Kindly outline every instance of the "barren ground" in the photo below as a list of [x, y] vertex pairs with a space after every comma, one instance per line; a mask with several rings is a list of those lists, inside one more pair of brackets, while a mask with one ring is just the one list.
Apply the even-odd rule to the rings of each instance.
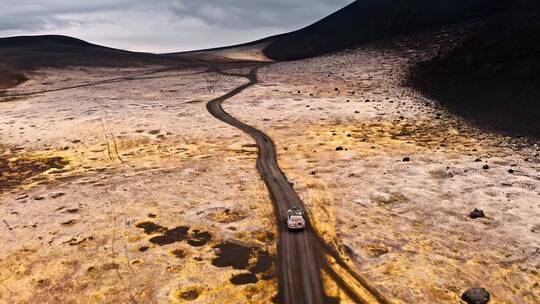
[[[4, 245], [0, 257], [0, 302], [15, 303], [48, 302], [119, 302], [268, 303], [277, 291], [273, 265], [275, 226], [271, 203], [255, 169], [256, 149], [251, 138], [211, 117], [204, 104], [247, 80], [194, 70], [160, 72], [147, 77], [4, 100], [0, 105], [1, 177], [0, 181], [1, 241]], [[303, 198], [316, 228], [349, 259], [350, 264], [396, 303], [455, 303], [465, 289], [480, 286], [490, 291], [494, 303], [537, 303], [540, 299], [540, 199], [539, 148], [526, 142], [479, 130], [450, 115], [401, 84], [410, 59], [420, 52], [405, 43], [393, 51], [374, 45], [347, 52], [297, 62], [277, 63], [259, 71], [261, 83], [226, 102], [224, 106], [232, 115], [270, 135], [277, 144], [280, 164]], [[9, 90], [8, 94], [41, 91], [134, 74], [159, 68], [144, 69], [79, 68], [40, 70], [25, 83]], [[472, 220], [468, 215], [474, 208], [483, 209], [487, 217]], [[328, 292], [348, 302], [347, 297], [328, 284]]]

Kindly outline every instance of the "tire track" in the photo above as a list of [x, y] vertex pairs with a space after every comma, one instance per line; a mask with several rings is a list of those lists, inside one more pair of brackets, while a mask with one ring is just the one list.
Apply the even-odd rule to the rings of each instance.
[[[300, 233], [289, 233], [283, 223], [283, 217], [287, 210], [293, 207], [304, 207], [303, 203], [285, 175], [278, 166], [276, 148], [271, 138], [261, 131], [236, 119], [226, 112], [222, 107], [223, 102], [258, 83], [257, 72], [259, 68], [267, 68], [269, 64], [261, 64], [252, 68], [247, 74], [226, 72], [211, 64], [209, 69], [221, 75], [242, 77], [247, 78], [249, 82], [237, 87], [224, 95], [207, 102], [207, 109], [214, 117], [246, 133], [256, 141], [258, 147], [257, 170], [268, 188], [274, 208], [274, 213], [279, 230], [279, 234], [277, 246], [278, 261], [277, 265], [279, 294], [276, 300], [281, 303], [287, 304], [292, 303], [326, 303], [335, 301], [325, 294], [321, 271], [325, 271], [336, 284], [354, 301], [358, 303], [390, 303], [382, 294], [369, 284], [367, 280], [355, 272], [342, 260], [337, 251], [327, 244], [317, 233], [306, 218], [307, 226], [305, 231]], [[336, 264], [340, 266], [363, 289], [360, 294], [344, 280], [331, 266], [328, 257], [332, 257]]]

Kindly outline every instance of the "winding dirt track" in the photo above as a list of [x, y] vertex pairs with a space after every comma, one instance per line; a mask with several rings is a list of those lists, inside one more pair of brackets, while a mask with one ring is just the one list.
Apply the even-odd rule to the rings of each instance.
[[[248, 74], [227, 73], [212, 65], [211, 70], [223, 75], [248, 78], [249, 82], [236, 88], [224, 95], [212, 100], [207, 103], [207, 109], [216, 118], [245, 132], [255, 140], [258, 146], [257, 168], [270, 193], [279, 230], [279, 236], [277, 246], [278, 260], [277, 264], [279, 293], [277, 301], [284, 304], [295, 303], [336, 303], [336, 299], [332, 299], [325, 294], [321, 272], [323, 271], [354, 301], [358, 303], [390, 303], [362, 277], [354, 272], [341, 258], [339, 254], [321, 238], [309, 223], [309, 218], [305, 232], [295, 233], [288, 232], [283, 222], [284, 215], [288, 209], [297, 206], [304, 208], [303, 203], [285, 175], [278, 166], [276, 148], [271, 138], [263, 132], [236, 119], [222, 109], [222, 103], [246, 89], [258, 83], [257, 71], [261, 66], [252, 68]], [[332, 257], [334, 261], [360, 288], [360, 292], [336, 272], [328, 260], [328, 257]]]
[[[352, 300], [357, 303], [378, 303], [385, 304], [390, 302], [370, 284], [368, 280], [353, 270], [341, 257], [338, 251], [321, 238], [307, 219], [307, 229], [299, 233], [288, 232], [284, 223], [284, 215], [289, 208], [299, 206], [305, 209], [304, 205], [285, 175], [278, 166], [276, 148], [271, 138], [263, 132], [236, 119], [224, 111], [222, 103], [252, 86], [258, 83], [257, 70], [269, 64], [257, 64], [246, 74], [225, 72], [215, 65], [201, 62], [200, 63], [208, 66], [208, 70], [190, 74], [213, 72], [224, 75], [247, 78], [249, 82], [236, 88], [224, 95], [212, 100], [207, 103], [207, 109], [214, 117], [239, 129], [249, 135], [256, 141], [259, 153], [257, 161], [257, 168], [269, 191], [274, 207], [276, 221], [278, 225], [279, 233], [277, 248], [278, 295], [276, 301], [283, 304], [339, 303], [339, 300], [329, 297], [325, 294], [321, 272], [323, 272]], [[0, 97], [19, 97], [44, 93], [125, 81], [138, 80], [150, 78], [175, 77], [189, 74], [185, 74], [161, 76], [148, 76], [172, 69], [158, 69], [128, 76], [109, 79], [62, 88], [28, 93], [4, 95]]]

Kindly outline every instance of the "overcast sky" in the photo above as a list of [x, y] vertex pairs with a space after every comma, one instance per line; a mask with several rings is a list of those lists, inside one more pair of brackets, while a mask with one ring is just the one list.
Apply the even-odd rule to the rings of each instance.
[[301, 28], [318, 20], [349, 4], [353, 0], [145, 0], [0, 0], [0, 37], [21, 35], [58, 34], [73, 36], [90, 42], [129, 50], [159, 52], [167, 52], [200, 49], [242, 43]]

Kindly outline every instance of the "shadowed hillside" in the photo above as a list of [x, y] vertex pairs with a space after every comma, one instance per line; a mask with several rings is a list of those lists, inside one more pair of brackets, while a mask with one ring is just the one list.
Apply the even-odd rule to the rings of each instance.
[[49, 35], [42, 36], [24, 36], [0, 38], [0, 90], [13, 86], [26, 80], [25, 72], [44, 67], [81, 66], [106, 66], [117, 67], [154, 65], [177, 66], [186, 66], [195, 64], [179, 58], [173, 58], [147, 53], [130, 52], [96, 45], [78, 39], [65, 36]]
[[444, 1], [422, 0], [358, 0], [339, 11], [306, 28], [284, 35], [276, 36], [274, 40], [265, 50], [265, 55], [274, 60], [293, 60], [305, 58], [343, 49], [378, 39], [400, 35], [431, 28], [475, 17], [488, 15], [508, 6], [511, 1], [505, 0], [462, 0]]
[[540, 138], [540, 15], [537, 4], [510, 11], [476, 30], [459, 46], [442, 54], [431, 60], [419, 63], [411, 69], [410, 84], [429, 96], [439, 101], [450, 110], [464, 117], [479, 126], [514, 135], [525, 135]]
[[131, 65], [177, 63], [179, 60], [173, 60], [166, 57], [148, 53], [142, 53], [132, 52], [110, 48], [89, 43], [72, 37], [52, 35], [45, 35], [43, 36], [20, 36], [16, 37], [0, 38], [0, 58], [2, 58], [2, 64], [8, 65], [19, 68], [50, 67], [68, 65], [91, 65], [122, 66]]

